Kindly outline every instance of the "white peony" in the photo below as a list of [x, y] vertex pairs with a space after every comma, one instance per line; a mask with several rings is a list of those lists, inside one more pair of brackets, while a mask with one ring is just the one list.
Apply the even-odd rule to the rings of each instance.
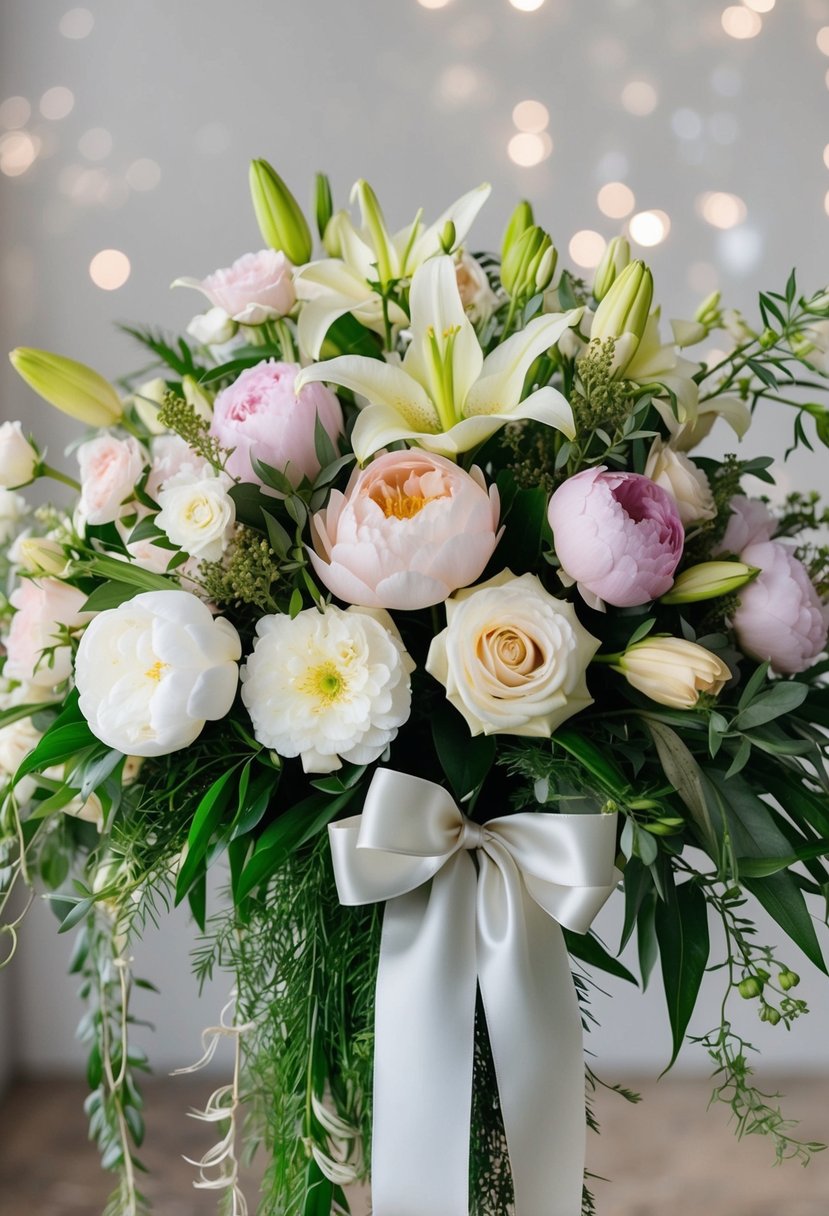
[[657, 438], [653, 441], [643, 473], [673, 496], [676, 502], [682, 524], [686, 528], [697, 522], [713, 519], [717, 513], [709, 481], [704, 471], [682, 452], [677, 452], [669, 445]]
[[304, 772], [331, 772], [341, 767], [342, 760], [365, 765], [377, 759], [409, 718], [411, 701], [410, 674], [414, 667], [388, 614], [384, 610], [341, 609], [330, 604], [322, 613], [314, 608], [300, 612], [293, 620], [285, 615], [269, 615], [258, 621], [255, 647], [242, 670], [242, 699], [249, 712], [257, 740], [284, 757], [301, 756]]
[[227, 491], [233, 483], [226, 474], [214, 472], [208, 468], [201, 470], [187, 466], [166, 480], [158, 494], [158, 502], [161, 508], [155, 522], [171, 541], [192, 556], [205, 561], [219, 561], [227, 547], [235, 527], [235, 503]]
[[472, 735], [502, 733], [526, 736], [549, 737], [561, 722], [593, 703], [585, 681], [585, 671], [600, 643], [580, 625], [572, 604], [552, 597], [533, 573], [516, 576], [508, 569], [479, 586], [458, 592], [446, 602], [447, 628], [432, 640], [425, 669], [445, 686], [447, 698], [466, 719]]
[[15, 535], [21, 522], [29, 510], [26, 501], [22, 496], [0, 486], [0, 545], [6, 545]]
[[207, 720], [218, 720], [229, 712], [237, 687], [241, 645], [235, 628], [223, 618], [214, 619], [206, 605], [188, 591], [172, 590], [143, 593], [115, 608], [99, 613], [86, 629], [77, 651], [75, 676], [81, 710], [93, 733], [109, 746], [131, 756], [161, 756], [190, 745], [201, 732]]

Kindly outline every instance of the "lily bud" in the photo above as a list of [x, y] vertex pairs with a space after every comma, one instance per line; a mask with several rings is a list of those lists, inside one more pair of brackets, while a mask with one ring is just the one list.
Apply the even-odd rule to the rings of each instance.
[[807, 301], [804, 301], [803, 306], [806, 311], [813, 314], [824, 315], [829, 311], [829, 290], [823, 290]]
[[673, 637], [650, 637], [629, 647], [613, 668], [624, 675], [629, 684], [660, 704], [679, 709], [690, 709], [696, 706], [701, 694], [718, 695], [731, 677], [730, 669], [719, 657], [696, 643]]
[[557, 253], [548, 234], [538, 226], [533, 225], [525, 230], [510, 247], [501, 265], [501, 281], [508, 294], [515, 299], [525, 299], [546, 289], [554, 274], [557, 258]]
[[450, 254], [454, 247], [456, 240], [456, 231], [455, 224], [449, 219], [444, 226], [439, 238], [442, 251], [446, 254]]
[[365, 180], [361, 179], [355, 184], [351, 199], [356, 196], [360, 206], [364, 226], [368, 229], [376, 257], [377, 272], [380, 283], [383, 287], [396, 277], [395, 270], [396, 256], [391, 236], [388, 231], [380, 204], [371, 186]]
[[165, 428], [158, 422], [158, 414], [164, 403], [168, 390], [166, 382], [162, 378], [157, 377], [140, 385], [135, 391], [133, 398], [133, 405], [136, 413], [150, 434], [161, 434], [165, 432]]
[[20, 565], [28, 572], [37, 576], [64, 577], [68, 571], [70, 563], [63, 548], [55, 541], [44, 538], [30, 536], [22, 538], [17, 544], [17, 557]]
[[208, 422], [212, 420], [213, 412], [213, 399], [192, 376], [185, 375], [182, 380], [182, 391], [187, 404], [193, 407], [197, 415]]
[[317, 173], [315, 181], [315, 211], [317, 227], [320, 239], [324, 241], [326, 228], [333, 215], [333, 202], [330, 181], [327, 175], [323, 173]]
[[694, 315], [694, 320], [705, 327], [706, 333], [722, 324], [722, 313], [720, 307], [721, 293], [715, 290], [701, 302]]
[[17, 489], [30, 483], [37, 476], [40, 458], [32, 444], [22, 432], [22, 425], [20, 421], [8, 421], [0, 424], [0, 487], [9, 490]]
[[755, 578], [760, 569], [739, 561], [707, 561], [686, 569], [676, 579], [670, 591], [661, 597], [661, 602], [668, 604], [681, 604], [698, 602], [731, 594]]
[[18, 348], [11, 352], [9, 358], [15, 369], [32, 389], [56, 408], [91, 427], [109, 427], [120, 421], [123, 411], [123, 405], [116, 389], [106, 379], [84, 364], [56, 354], [31, 348]]
[[284, 252], [293, 265], [300, 265], [310, 260], [313, 244], [309, 226], [297, 201], [286, 185], [269, 163], [264, 158], [251, 161], [249, 180], [252, 200], [257, 220], [263, 239], [272, 249]]
[[609, 241], [595, 273], [593, 289], [593, 295], [598, 303], [604, 298], [618, 276], [630, 264], [630, 246], [628, 240], [622, 236], [616, 236]]
[[515, 208], [507, 225], [502, 242], [501, 257], [504, 262], [512, 246], [521, 236], [525, 230], [534, 224], [534, 217], [531, 204], [523, 199]]
[[591, 328], [591, 340], [605, 341], [612, 338], [616, 345], [615, 371], [620, 376], [633, 357], [644, 333], [650, 312], [653, 296], [653, 283], [651, 271], [641, 260], [634, 260], [617, 277], [597, 308]]
[[341, 258], [343, 246], [342, 233], [343, 228], [352, 226], [350, 218], [346, 212], [341, 210], [333, 214], [326, 227], [323, 237], [323, 247], [330, 258]]

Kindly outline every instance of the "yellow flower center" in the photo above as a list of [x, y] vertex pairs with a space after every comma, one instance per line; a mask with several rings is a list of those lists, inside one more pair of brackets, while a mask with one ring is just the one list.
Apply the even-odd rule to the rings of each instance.
[[167, 667], [169, 665], [158, 659], [145, 673], [145, 677], [156, 682], [161, 682], [163, 672]]
[[345, 678], [334, 662], [329, 661], [309, 669], [297, 686], [300, 691], [313, 697], [320, 702], [320, 708], [327, 708], [340, 698], [345, 692], [347, 687]]
[[384, 485], [382, 495], [373, 496], [381, 507], [386, 517], [394, 517], [400, 519], [410, 519], [419, 513], [428, 502], [433, 501], [430, 497], [408, 494], [399, 486], [392, 490]]

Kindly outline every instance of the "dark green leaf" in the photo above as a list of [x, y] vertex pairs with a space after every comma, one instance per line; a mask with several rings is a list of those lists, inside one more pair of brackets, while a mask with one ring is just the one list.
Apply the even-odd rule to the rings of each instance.
[[579, 732], [571, 728], [559, 728], [555, 733], [552, 740], [554, 747], [560, 747], [579, 762], [585, 770], [591, 774], [608, 793], [623, 801], [630, 795], [629, 786], [621, 771], [605, 752]]
[[741, 710], [734, 724], [739, 730], [749, 730], [795, 710], [801, 705], [808, 695], [809, 685], [792, 681], [782, 681], [771, 686], [767, 692], [754, 698], [746, 708]]
[[767, 877], [746, 879], [744, 885], [750, 891], [784, 931], [813, 963], [823, 972], [827, 970], [809, 910], [794, 875], [787, 871], [782, 871]]
[[612, 956], [592, 932], [582, 936], [564, 928], [563, 932], [566, 945], [571, 956], [588, 965], [636, 985], [635, 976], [616, 958]]
[[308, 1164], [305, 1201], [302, 1211], [302, 1216], [330, 1216], [333, 1196], [333, 1183], [324, 1176], [316, 1161], [312, 1158]]
[[263, 527], [263, 509], [266, 504], [273, 506], [275, 500], [264, 495], [257, 484], [241, 482], [231, 486], [228, 492], [235, 505], [237, 522], [261, 531]]
[[131, 584], [112, 580], [108, 580], [94, 589], [87, 598], [83, 605], [83, 611], [97, 612], [120, 606], [123, 603], [131, 599], [141, 592], [141, 588]]
[[204, 933], [206, 925], [206, 871], [203, 867], [187, 890], [187, 898], [192, 915], [200, 931]]
[[625, 900], [625, 917], [619, 949], [619, 954], [623, 951], [633, 933], [641, 907], [646, 896], [653, 888], [653, 873], [636, 858], [631, 858], [625, 867], [623, 877], [623, 889]]
[[647, 715], [645, 719], [654, 742], [665, 775], [689, 811], [703, 843], [710, 856], [716, 861], [719, 852], [717, 838], [713, 827], [701, 777], [701, 769], [690, 751], [676, 731]]
[[637, 922], [637, 948], [640, 971], [642, 978], [642, 990], [646, 990], [654, 967], [659, 956], [658, 943], [656, 933], [656, 912], [658, 901], [656, 891], [652, 890], [646, 897], [640, 910]]
[[822, 840], [810, 844], [804, 845], [788, 855], [775, 858], [739, 858], [737, 864], [741, 878], [763, 878], [790, 868], [798, 862], [816, 858], [829, 857], [829, 840]]
[[192, 822], [188, 836], [186, 855], [177, 876], [175, 901], [177, 905], [182, 900], [200, 871], [211, 840], [230, 802], [232, 791], [229, 783], [235, 775], [236, 769], [232, 768], [223, 773], [209, 788], [199, 803]]
[[49, 767], [67, 759], [91, 747], [103, 747], [99, 740], [94, 736], [85, 721], [66, 724], [62, 726], [57, 723], [48, 730], [33, 750], [22, 762], [14, 778], [15, 784], [27, 775]]
[[449, 704], [442, 704], [432, 717], [433, 738], [441, 765], [457, 799], [463, 801], [477, 790], [483, 782], [495, 759], [496, 749], [495, 739], [491, 736], [470, 736], [468, 725], [463, 717]]
[[710, 950], [706, 902], [702, 889], [693, 882], [687, 882], [678, 887], [668, 889], [666, 901], [659, 901], [656, 910], [656, 931], [660, 952], [661, 966], [672, 1033], [672, 1055], [666, 1071], [673, 1065], [681, 1048], [694, 1007], [708, 960]]
[[280, 522], [269, 511], [261, 510], [261, 515], [264, 519], [270, 544], [278, 558], [285, 560], [293, 543], [289, 534]]
[[764, 662], [753, 672], [744, 689], [740, 697], [738, 704], [738, 708], [742, 710], [747, 707], [767, 681], [770, 664], [768, 662]]

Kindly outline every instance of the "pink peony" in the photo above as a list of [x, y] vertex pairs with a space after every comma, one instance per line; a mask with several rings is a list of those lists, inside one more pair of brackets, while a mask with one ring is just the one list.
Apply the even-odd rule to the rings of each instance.
[[307, 384], [297, 396], [294, 392], [294, 382], [300, 365], [269, 360], [243, 371], [235, 381], [216, 397], [210, 431], [224, 447], [235, 449], [226, 466], [231, 475], [245, 482], [262, 483], [253, 471], [251, 460], [252, 456], [286, 473], [292, 484], [297, 487], [303, 476], [313, 479], [320, 471], [314, 440], [316, 416], [333, 442], [343, 431], [343, 419], [341, 407], [335, 395], [320, 383]]
[[683, 550], [684, 534], [676, 503], [670, 494], [645, 476], [626, 472], [609, 472], [605, 468], [587, 469], [564, 482], [549, 500], [548, 517], [564, 575], [578, 583], [582, 596], [596, 607], [598, 599], [619, 607], [637, 606], [659, 597], [669, 589]]
[[113, 522], [120, 516], [122, 503], [131, 496], [144, 468], [145, 456], [138, 442], [132, 437], [121, 439], [109, 434], [104, 434], [81, 445], [77, 453], [80, 469], [81, 486], [80, 509], [88, 523], [95, 525]]
[[55, 645], [58, 626], [76, 627], [89, 620], [89, 614], [82, 613], [81, 609], [87, 597], [80, 590], [54, 579], [25, 579], [9, 598], [15, 610], [5, 642], [6, 656], [4, 675], [7, 679], [31, 683], [38, 687], [50, 688], [66, 680], [72, 673], [72, 656], [69, 646], [59, 646], [40, 663], [42, 651]]
[[771, 540], [777, 525], [777, 521], [762, 501], [738, 495], [731, 499], [730, 504], [731, 513], [724, 535], [714, 551], [714, 555], [729, 553], [740, 556], [747, 546]]
[[480, 469], [466, 473], [448, 459], [421, 450], [382, 454], [363, 470], [355, 470], [344, 494], [333, 490], [327, 508], [312, 516], [312, 534], [316, 552], [310, 555], [315, 571], [325, 586], [347, 604], [411, 611], [445, 601], [453, 590], [470, 585], [481, 575], [498, 542], [499, 496], [494, 486], [488, 492]]
[[805, 567], [783, 543], [763, 540], [747, 546], [740, 554], [741, 560], [760, 569], [761, 574], [739, 591], [739, 604], [733, 615], [732, 624], [739, 645], [745, 653], [761, 661], [769, 660], [776, 673], [792, 674], [804, 671], [827, 646], [827, 616]]
[[257, 253], [247, 253], [239, 258], [228, 268], [217, 270], [202, 280], [187, 279], [177, 280], [177, 284], [193, 287], [203, 293], [214, 306], [220, 308], [236, 322], [246, 325], [260, 325], [269, 319], [286, 315], [294, 307], [295, 297], [292, 274], [293, 268], [284, 253], [271, 250], [263, 250]]

